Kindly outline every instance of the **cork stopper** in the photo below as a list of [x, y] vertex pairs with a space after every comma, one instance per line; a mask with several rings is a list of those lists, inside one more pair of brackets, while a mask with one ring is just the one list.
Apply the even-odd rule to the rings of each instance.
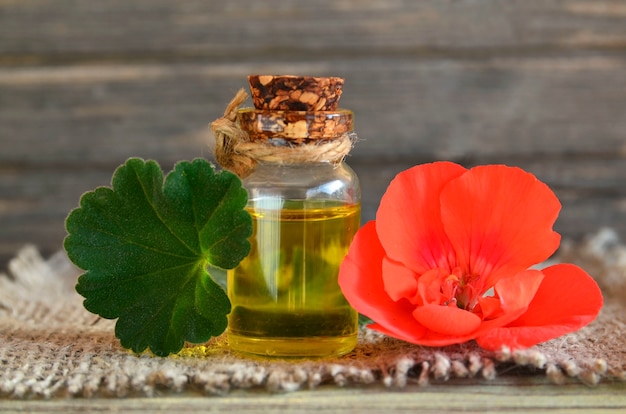
[[279, 76], [267, 75], [249, 75], [248, 77], [253, 103], [257, 110], [286, 111], [304, 111], [308, 112], [321, 111], [333, 111], [337, 109], [343, 86], [344, 79], [337, 77], [318, 77], [283, 75]]
[[317, 111], [313, 112], [301, 111], [280, 111], [260, 110], [252, 108], [238, 109], [237, 118], [240, 128], [247, 133], [250, 141], [264, 141], [280, 139], [289, 141], [294, 144], [306, 144], [318, 140], [332, 140], [340, 138], [353, 130], [353, 112], [341, 108], [335, 111]]
[[[255, 108], [240, 108], [249, 95], [241, 88], [228, 105], [223, 116], [210, 124], [215, 136], [215, 146], [214, 151], [217, 162], [225, 169], [232, 171], [241, 178], [245, 178], [252, 172], [259, 161], [284, 164], [320, 162], [340, 163], [350, 151], [356, 139], [356, 135], [353, 131], [353, 114], [350, 110], [336, 108], [340, 96], [343, 80], [339, 78], [326, 78], [334, 81], [318, 82], [319, 78], [299, 78], [293, 77], [288, 81], [276, 82], [277, 87], [266, 87], [279, 77], [270, 76], [262, 80], [266, 86], [262, 86], [261, 76], [250, 76], [251, 90], [256, 93]], [[304, 90], [286, 85], [315, 85], [317, 101], [308, 102]], [[293, 110], [303, 106], [308, 109], [323, 108], [325, 110]], [[263, 88], [274, 92], [267, 94], [261, 92]], [[263, 109], [263, 106], [288, 109]], [[255, 87], [256, 83], [263, 87]], [[321, 84], [327, 85], [321, 88]]]

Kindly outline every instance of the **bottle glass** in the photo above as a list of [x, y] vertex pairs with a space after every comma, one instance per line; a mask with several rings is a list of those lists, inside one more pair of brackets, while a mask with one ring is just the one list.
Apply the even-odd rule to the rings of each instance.
[[357, 343], [358, 315], [345, 299], [338, 285], [339, 267], [360, 224], [360, 188], [357, 176], [344, 162], [337, 164], [322, 161], [291, 164], [260, 162], [252, 173], [242, 181], [249, 194], [247, 209], [253, 218], [253, 233], [250, 239], [252, 252], [236, 268], [228, 272], [228, 293], [232, 304], [228, 332], [229, 344], [233, 350], [250, 354], [281, 357], [325, 357], [341, 355], [351, 351]]

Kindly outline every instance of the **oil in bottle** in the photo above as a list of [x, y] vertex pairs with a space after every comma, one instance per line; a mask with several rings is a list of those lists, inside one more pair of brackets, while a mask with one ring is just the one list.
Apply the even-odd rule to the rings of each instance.
[[337, 356], [352, 351], [357, 341], [357, 313], [345, 300], [337, 282], [339, 267], [359, 226], [360, 220], [360, 205], [323, 201], [279, 201], [274, 209], [271, 200], [265, 202], [252, 202], [248, 209], [253, 219], [252, 250], [236, 269], [229, 271], [228, 289], [233, 308], [229, 318], [229, 341], [231, 348], [241, 352], [260, 355], [291, 357]]

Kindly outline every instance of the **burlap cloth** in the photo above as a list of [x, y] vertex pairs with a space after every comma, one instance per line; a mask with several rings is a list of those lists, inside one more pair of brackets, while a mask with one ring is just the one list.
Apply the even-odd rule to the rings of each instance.
[[452, 378], [493, 378], [498, 375], [535, 375], [555, 384], [578, 381], [592, 385], [601, 382], [626, 380], [626, 249], [611, 230], [603, 230], [577, 245], [563, 244], [557, 259], [581, 265], [598, 280], [605, 293], [606, 304], [598, 319], [582, 330], [521, 352], [498, 354], [485, 352], [472, 343], [439, 348], [424, 348], [382, 336], [366, 329], [361, 331], [358, 345], [354, 352], [342, 358], [323, 360], [282, 361], [243, 358], [230, 352], [224, 338], [218, 338], [207, 345], [187, 348], [179, 355], [161, 358], [147, 354], [135, 355], [121, 348], [114, 334], [114, 322], [100, 319], [82, 308], [81, 297], [72, 290], [78, 273], [62, 252], [44, 261], [34, 247], [25, 247], [9, 265], [9, 274], [0, 275], [0, 398], [47, 398], [77, 396], [91, 397], [152, 396], [186, 391], [218, 395], [236, 389], [259, 389], [271, 392], [284, 392], [326, 384], [345, 386], [376, 383], [390, 387], [402, 387], [410, 383], [442, 382]]

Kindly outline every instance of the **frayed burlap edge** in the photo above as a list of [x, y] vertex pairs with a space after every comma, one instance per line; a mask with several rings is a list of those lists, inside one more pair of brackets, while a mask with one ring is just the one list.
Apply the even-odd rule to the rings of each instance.
[[361, 329], [358, 346], [351, 354], [336, 359], [289, 361], [245, 358], [230, 352], [224, 336], [202, 346], [188, 346], [179, 355], [161, 358], [147, 354], [135, 355], [121, 348], [114, 334], [114, 322], [101, 319], [83, 309], [80, 298], [73, 289], [78, 273], [62, 252], [44, 261], [34, 247], [25, 247], [9, 265], [9, 275], [0, 275], [0, 396], [7, 398], [110, 397], [166, 395], [170, 393], [193, 392], [209, 395], [224, 394], [237, 389], [262, 389], [271, 392], [286, 392], [332, 384], [339, 386], [378, 385], [400, 388], [410, 384], [424, 385], [456, 378], [492, 379], [499, 375], [514, 372], [540, 376], [555, 384], [577, 381], [592, 385], [605, 381], [626, 381], [626, 249], [611, 230], [604, 230], [577, 246], [564, 242], [559, 257], [578, 264], [597, 277], [606, 294], [606, 305], [596, 321], [579, 331], [523, 351], [494, 353], [485, 352], [473, 343], [437, 348], [420, 347], [387, 337], [366, 329]]

